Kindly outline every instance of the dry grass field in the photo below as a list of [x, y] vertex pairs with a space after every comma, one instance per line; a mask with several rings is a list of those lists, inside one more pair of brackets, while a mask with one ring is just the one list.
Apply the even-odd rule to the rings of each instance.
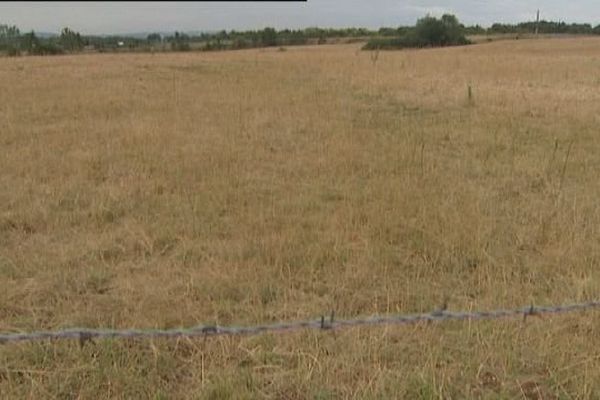
[[[73, 327], [168, 328], [206, 323], [245, 324], [314, 318], [333, 309], [340, 318], [377, 314], [429, 312], [447, 300], [450, 310], [485, 309], [578, 302], [597, 298], [600, 291], [600, 39], [509, 40], [459, 48], [382, 52], [376, 63], [356, 45], [345, 45], [208, 53], [0, 58], [0, 331], [12, 332]], [[306, 331], [288, 334], [184, 340], [100, 340], [80, 346], [77, 340], [0, 345], [0, 398], [69, 399], [147, 398], [152, 399], [385, 399], [585, 399], [600, 398], [600, 314], [589, 312], [539, 318], [350, 329], [333, 332]]]

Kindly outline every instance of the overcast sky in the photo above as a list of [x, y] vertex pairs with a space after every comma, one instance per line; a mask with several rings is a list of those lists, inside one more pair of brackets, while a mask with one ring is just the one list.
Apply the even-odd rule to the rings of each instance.
[[172, 31], [253, 29], [271, 26], [278, 28], [299, 28], [312, 26], [327, 27], [344, 27], [357, 26], [373, 28], [411, 24], [426, 13], [437, 15], [447, 12], [455, 14], [463, 23], [489, 25], [494, 22], [518, 22], [535, 19], [536, 10], [540, 8], [543, 19], [571, 22], [586, 22], [596, 25], [600, 23], [600, 0], [373, 0], [309, 0], [305, 2], [73, 2], [0, 2], [0, 23], [16, 25], [23, 31], [57, 32], [66, 26], [86, 34], [141, 32], [155, 31], [168, 32]]

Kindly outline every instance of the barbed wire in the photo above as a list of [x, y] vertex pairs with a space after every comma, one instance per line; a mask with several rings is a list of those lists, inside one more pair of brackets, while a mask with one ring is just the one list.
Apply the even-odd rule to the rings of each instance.
[[445, 306], [430, 313], [380, 316], [336, 320], [333, 312], [327, 317], [323, 316], [315, 320], [284, 322], [270, 324], [247, 326], [235, 326], [201, 325], [189, 328], [163, 329], [96, 329], [78, 328], [50, 331], [45, 331], [18, 333], [0, 333], [0, 343], [35, 341], [57, 339], [79, 339], [81, 344], [95, 338], [129, 339], [134, 338], [155, 338], [204, 337], [242, 335], [247, 336], [269, 333], [276, 333], [289, 332], [309, 329], [328, 330], [356, 327], [383, 325], [398, 325], [415, 324], [421, 322], [442, 322], [454, 320], [460, 321], [473, 320], [494, 320], [520, 316], [524, 318], [548, 314], [559, 314], [600, 308], [600, 301], [592, 301], [584, 303], [539, 307], [533, 305], [514, 309], [502, 309], [487, 311], [469, 311], [455, 312], [446, 310]]

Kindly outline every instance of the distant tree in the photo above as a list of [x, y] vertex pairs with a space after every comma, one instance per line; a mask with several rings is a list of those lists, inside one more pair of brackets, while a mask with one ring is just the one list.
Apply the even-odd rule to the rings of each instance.
[[169, 40], [171, 43], [171, 49], [175, 51], [189, 51], [190, 49], [189, 40], [189, 36], [183, 33], [176, 31], [173, 37], [170, 37]]
[[424, 46], [442, 46], [467, 44], [468, 42], [464, 36], [462, 27], [455, 15], [445, 14], [439, 19], [428, 15], [418, 20], [415, 29], [415, 33], [418, 43]]
[[81, 51], [84, 45], [84, 41], [81, 36], [79, 32], [76, 32], [65, 26], [61, 32], [60, 36], [59, 41], [62, 47], [66, 50], [70, 52], [74, 52]]
[[5, 42], [18, 39], [20, 35], [20, 31], [17, 26], [12, 26], [0, 24], [0, 43], [5, 43]]
[[276, 46], [277, 44], [277, 32], [274, 28], [268, 27], [264, 29], [263, 29], [260, 35], [260, 38], [263, 46], [269, 47], [270, 46]]
[[228, 34], [226, 30], [221, 30], [215, 34], [215, 37], [216, 39], [221, 41], [228, 40], [230, 35]]
[[517, 29], [513, 26], [505, 24], [498, 23], [494, 23], [489, 29], [488, 31], [495, 33], [502, 33], [500, 34], [507, 33], [515, 33]]
[[488, 30], [488, 33], [500, 33], [504, 34], [508, 33], [515, 34], [531, 34], [537, 31], [544, 34], [594, 34], [594, 28], [589, 24], [582, 24], [574, 23], [568, 24], [562, 21], [558, 22], [542, 20], [538, 22], [533, 22], [535, 21], [523, 22], [515, 25], [494, 23]]
[[389, 36], [391, 37], [399, 35], [398, 34], [398, 30], [395, 28], [383, 27], [378, 30], [378, 35], [381, 36]]
[[162, 36], [158, 33], [152, 33], [147, 36], [147, 42], [152, 43], [160, 43], [162, 40]]
[[34, 31], [32, 29], [32, 31], [21, 36], [21, 48], [28, 52], [29, 53], [35, 53], [36, 49], [36, 48], [40, 46], [40, 42], [36, 35]]
[[486, 29], [477, 24], [478, 25], [470, 26], [462, 26], [463, 31], [465, 34], [472, 35], [479, 35], [484, 34], [486, 33]]
[[418, 20], [416, 26], [411, 29], [406, 28], [397, 30], [400, 34], [395, 37], [381, 37], [372, 39], [362, 48], [366, 50], [387, 49], [393, 49], [411, 47], [432, 47], [462, 45], [470, 43], [464, 35], [465, 29], [454, 15], [445, 14], [439, 19], [428, 15]]
[[20, 54], [20, 31], [16, 26], [0, 25], [0, 50], [5, 51], [11, 56], [15, 56]]
[[35, 35], [34, 30], [21, 36], [21, 49], [25, 50], [28, 54], [35, 55], [53, 55], [62, 53], [62, 49], [50, 41], [43, 42]]

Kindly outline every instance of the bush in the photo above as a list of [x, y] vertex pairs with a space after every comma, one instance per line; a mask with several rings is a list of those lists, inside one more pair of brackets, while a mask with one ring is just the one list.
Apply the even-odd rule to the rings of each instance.
[[31, 50], [31, 54], [34, 55], [56, 55], [63, 54], [64, 52], [61, 48], [53, 44], [49, 43], [40, 43]]
[[21, 53], [18, 47], [12, 46], [8, 46], [6, 50], [8, 56], [11, 57], [16, 57], [21, 55]]
[[[219, 40], [215, 41], [210, 41], [206, 43], [204, 47], [201, 48], [201, 50], [206, 51], [215, 51], [224, 50], [228, 47]], [[238, 49], [242, 48], [243, 47], [239, 47]]]
[[186, 42], [172, 42], [171, 44], [171, 48], [173, 51], [177, 51], [181, 52], [190, 51], [191, 49], [190, 44]]

